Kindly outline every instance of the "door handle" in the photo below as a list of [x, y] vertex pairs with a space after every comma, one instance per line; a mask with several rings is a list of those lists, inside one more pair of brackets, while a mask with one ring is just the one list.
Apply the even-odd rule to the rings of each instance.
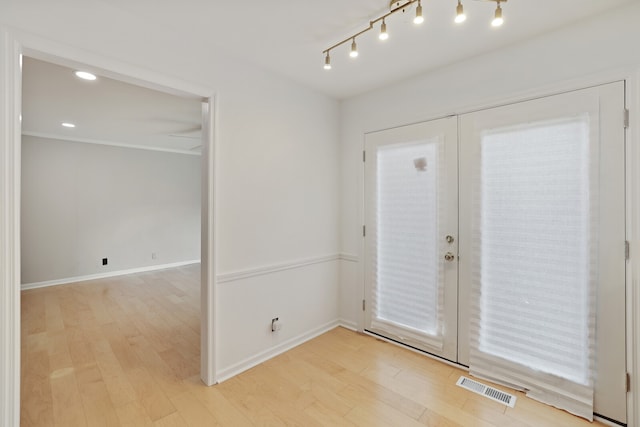
[[446, 261], [450, 262], [454, 260], [455, 259], [455, 255], [453, 253], [449, 252], [447, 252], [444, 257]]

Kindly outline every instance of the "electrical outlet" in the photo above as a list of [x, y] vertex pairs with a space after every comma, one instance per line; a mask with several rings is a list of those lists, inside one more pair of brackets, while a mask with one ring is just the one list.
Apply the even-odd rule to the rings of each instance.
[[158, 256], [157, 252], [152, 252], [151, 254], [151, 258], [154, 260], [155, 260], [159, 257]]
[[280, 322], [278, 317], [274, 318], [273, 318], [271, 322], [271, 331], [274, 332], [281, 330], [282, 326]]
[[102, 258], [102, 265], [104, 266], [108, 264], [108, 259], [106, 258]]

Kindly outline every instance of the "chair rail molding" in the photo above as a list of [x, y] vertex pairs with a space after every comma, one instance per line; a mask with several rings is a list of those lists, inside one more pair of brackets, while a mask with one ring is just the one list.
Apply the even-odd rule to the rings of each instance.
[[316, 264], [336, 261], [341, 259], [341, 255], [337, 253], [335, 254], [325, 255], [302, 259], [294, 260], [287, 262], [265, 266], [255, 267], [233, 272], [219, 274], [216, 279], [217, 283], [220, 284], [237, 281], [253, 277], [266, 275], [286, 270], [296, 269]]

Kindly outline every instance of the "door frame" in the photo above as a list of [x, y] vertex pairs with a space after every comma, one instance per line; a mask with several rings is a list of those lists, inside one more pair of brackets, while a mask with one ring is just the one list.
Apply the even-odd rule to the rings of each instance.
[[[361, 148], [365, 149], [364, 134], [441, 118], [453, 115], [460, 115], [482, 110], [564, 93], [618, 81], [625, 81], [625, 99], [626, 107], [630, 112], [630, 122], [625, 137], [626, 143], [625, 154], [626, 170], [625, 174], [626, 194], [625, 200], [626, 210], [626, 235], [631, 248], [626, 267], [627, 316], [626, 322], [627, 340], [627, 371], [630, 375], [631, 390], [627, 395], [627, 418], [629, 427], [640, 427], [640, 65], [638, 66], [618, 68], [550, 83], [530, 89], [521, 91], [505, 96], [488, 98], [476, 103], [460, 106], [450, 111], [441, 111], [431, 108], [425, 108], [430, 114], [406, 123], [400, 116], [397, 120], [391, 119], [390, 124], [382, 129], [373, 127], [362, 129]], [[353, 232], [359, 239], [357, 258], [359, 263], [356, 280], [360, 287], [362, 298], [365, 299], [365, 268], [364, 264], [365, 242], [361, 230], [359, 226]], [[357, 218], [363, 225], [365, 220], [364, 179], [364, 164], [358, 156], [351, 161], [360, 163], [357, 183], [358, 193]], [[356, 299], [354, 313], [360, 313], [357, 317], [357, 330], [364, 333], [365, 316], [360, 299]]]
[[216, 233], [215, 214], [216, 135], [216, 94], [212, 89], [107, 58], [12, 29], [0, 27], [0, 88], [3, 95], [0, 106], [0, 203], [0, 346], [0, 377], [4, 379], [0, 385], [0, 425], [17, 426], [20, 422], [20, 282], [20, 226], [21, 128], [20, 121], [22, 94], [21, 58], [23, 54], [39, 59], [68, 66], [80, 65], [89, 66], [105, 76], [129, 83], [180, 96], [203, 99], [203, 137], [202, 194], [201, 263], [201, 379], [207, 386], [217, 382], [216, 369], [216, 312], [215, 283]]
[[626, 133], [626, 167], [627, 239], [630, 243], [631, 247], [629, 259], [627, 263], [627, 358], [627, 371], [631, 375], [630, 388], [628, 395], [628, 415], [629, 427], [640, 427], [640, 249], [640, 127], [640, 69], [636, 69], [626, 81], [626, 102], [629, 113], [629, 126]]

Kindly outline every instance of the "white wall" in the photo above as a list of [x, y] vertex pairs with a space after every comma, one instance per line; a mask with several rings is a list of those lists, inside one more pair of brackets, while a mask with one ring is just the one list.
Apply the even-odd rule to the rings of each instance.
[[[338, 272], [335, 266], [337, 261], [330, 261], [310, 264], [303, 268], [284, 269], [262, 276], [248, 277], [241, 280], [223, 283], [219, 291], [220, 301], [235, 301], [242, 300], [242, 304], [220, 306], [220, 319], [228, 326], [221, 330], [219, 340], [235, 349], [235, 353], [222, 352], [219, 361], [221, 368], [218, 374], [220, 379], [225, 379], [236, 374], [245, 368], [259, 363], [298, 342], [310, 338], [336, 325], [338, 313], [336, 302], [338, 297], [337, 288], [330, 285], [338, 282]], [[270, 320], [279, 317], [283, 329], [272, 334]], [[246, 320], [253, 319], [260, 321], [261, 326], [255, 331]], [[310, 329], [309, 324], [317, 325]], [[243, 354], [243, 358], [236, 357]]]
[[[222, 90], [219, 98], [218, 181], [217, 188], [218, 276], [259, 270], [265, 273], [219, 284], [218, 371], [225, 378], [296, 342], [335, 325], [338, 318], [339, 261], [334, 257], [328, 261], [308, 265], [307, 260], [323, 260], [338, 253], [338, 202], [339, 198], [338, 105], [336, 101], [300, 88], [276, 77], [253, 72], [251, 77], [241, 75], [238, 88]], [[272, 317], [279, 317], [284, 328], [276, 334], [269, 332]], [[293, 268], [285, 271], [272, 271], [282, 265]]]
[[[577, 80], [588, 76], [640, 65], [640, 50], [633, 48], [635, 41], [640, 39], [640, 4], [637, 3], [584, 22], [550, 33], [520, 44], [443, 68], [394, 85], [347, 100], [342, 105], [341, 157], [342, 161], [342, 195], [341, 204], [342, 218], [341, 249], [343, 253], [355, 255], [362, 259], [361, 243], [362, 209], [362, 154], [364, 133], [461, 112], [483, 105], [494, 105], [525, 98], [534, 92], [547, 91], [551, 92], [582, 87]], [[343, 261], [341, 271], [341, 319], [363, 327], [361, 309], [362, 289], [361, 262]]]
[[[179, 35], [140, 16], [130, 16], [116, 5], [96, 0], [87, 0], [80, 9], [72, 4], [16, 3], [0, 16], [0, 23], [4, 23], [18, 39], [36, 39], [50, 53], [89, 63], [105, 58], [181, 79], [202, 87], [213, 87], [216, 97], [216, 225], [217, 271], [219, 275], [258, 270], [264, 272], [247, 279], [239, 279], [219, 284], [217, 305], [223, 312], [218, 316], [217, 369], [226, 372], [246, 368], [256, 354], [265, 354], [286, 342], [291, 344], [337, 322], [339, 261], [335, 258], [318, 264], [297, 263], [301, 260], [319, 259], [338, 254], [339, 157], [338, 142], [339, 107], [337, 101], [284, 78], [229, 57], [215, 48], [210, 40], [186, 43]], [[277, 337], [264, 336], [272, 316], [280, 316], [284, 326]], [[295, 274], [267, 273], [269, 266], [287, 264]], [[227, 313], [235, 313], [233, 322], [224, 320]], [[118, 22], [118, 31], [113, 31], [114, 22]]]
[[[22, 151], [22, 191], [21, 222], [22, 284], [29, 284], [200, 259], [200, 157], [196, 156], [82, 143], [23, 136]], [[101, 258], [108, 258], [108, 265], [102, 266]], [[152, 260], [152, 253], [157, 253], [157, 258]]]

